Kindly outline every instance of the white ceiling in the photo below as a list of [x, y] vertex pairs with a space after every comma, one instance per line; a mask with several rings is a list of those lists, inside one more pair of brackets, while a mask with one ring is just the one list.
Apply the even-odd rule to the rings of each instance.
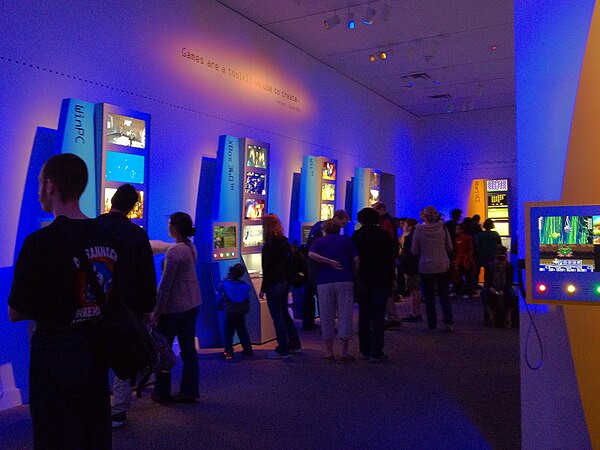
[[[346, 0], [216, 0], [250, 20], [405, 110], [417, 116], [453, 113], [464, 111], [515, 106], [514, 50], [513, 39], [513, 0], [378, 0], [374, 1]], [[360, 22], [369, 6], [377, 11], [371, 26]], [[327, 30], [323, 22], [336, 14], [341, 20], [340, 24]], [[347, 12], [355, 12], [356, 28], [352, 30], [346, 27]], [[369, 61], [369, 56], [384, 50], [390, 52], [386, 60]], [[387, 22], [383, 16], [384, 4], [391, 6]]]

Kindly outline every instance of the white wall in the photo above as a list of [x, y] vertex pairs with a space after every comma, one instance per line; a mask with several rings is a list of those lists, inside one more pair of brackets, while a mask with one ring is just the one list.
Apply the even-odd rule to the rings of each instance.
[[[408, 197], [410, 215], [417, 218], [420, 210], [427, 205], [433, 205], [448, 218], [451, 209], [460, 207], [466, 215], [472, 179], [481, 178], [509, 178], [511, 193], [516, 185], [516, 140], [515, 107], [488, 110], [453, 113], [420, 118], [419, 125], [417, 152], [401, 155], [400, 172], [410, 180], [405, 193], [401, 191], [398, 195]], [[516, 199], [509, 199], [511, 205], [516, 205]], [[511, 211], [512, 217], [516, 217], [516, 207], [515, 212]]]
[[[11, 169], [0, 181], [0, 191], [5, 193], [5, 219], [0, 222], [0, 267], [11, 265], [25, 173], [36, 127], [57, 128], [61, 98], [73, 97], [94, 102], [107, 102], [152, 114], [150, 179], [151, 187], [149, 232], [155, 237], [166, 237], [164, 216], [176, 210], [187, 211], [194, 215], [201, 155], [215, 156], [219, 134], [230, 134], [270, 142], [272, 150], [271, 210], [280, 214], [285, 222], [289, 217], [292, 172], [299, 172], [303, 154], [315, 154], [339, 159], [340, 182], [339, 208], [343, 206], [345, 183], [353, 175], [355, 166], [383, 167], [392, 172], [396, 169], [395, 155], [399, 150], [413, 152], [414, 118], [212, 0], [72, 2], [43, 2], [31, 1], [0, 3], [3, 32], [0, 36], [0, 122], [0, 157]], [[256, 87], [256, 80], [297, 97], [301, 101], [293, 103], [279, 95]], [[204, 64], [195, 63], [181, 55], [184, 47], [204, 58]], [[232, 77], [229, 70], [252, 75], [251, 83]], [[208, 60], [218, 63], [220, 71], [208, 66]], [[300, 111], [289, 109], [290, 103]]]

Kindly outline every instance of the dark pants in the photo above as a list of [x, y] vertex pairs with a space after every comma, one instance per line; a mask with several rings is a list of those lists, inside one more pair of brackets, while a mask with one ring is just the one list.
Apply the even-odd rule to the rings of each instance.
[[225, 348], [225, 352], [232, 354], [233, 352], [233, 336], [236, 331], [242, 347], [245, 351], [251, 352], [252, 348], [248, 331], [245, 322], [245, 313], [232, 313], [230, 314], [226, 314], [225, 319]]
[[267, 287], [266, 291], [267, 303], [274, 326], [278, 345], [275, 350], [282, 355], [286, 355], [290, 353], [290, 349], [300, 349], [301, 345], [297, 331], [288, 310], [288, 298], [289, 286], [287, 281], [282, 281]]
[[55, 332], [36, 330], [33, 335], [31, 345], [30, 378], [30, 409], [33, 425], [34, 447], [40, 449], [110, 449], [112, 436], [111, 423], [110, 396], [108, 386], [108, 370], [103, 365], [99, 356], [94, 332], [90, 330], [74, 330]]
[[384, 329], [385, 313], [387, 301], [391, 293], [391, 287], [366, 285], [358, 280], [356, 284], [357, 293], [359, 300], [359, 316], [358, 320], [359, 336], [359, 347], [362, 355], [370, 357], [381, 357], [383, 354], [384, 340]]
[[[180, 387], [180, 394], [187, 397], [199, 398], [199, 368], [196, 349], [195, 348], [195, 339], [196, 321], [198, 313], [198, 306], [188, 311], [177, 313], [162, 314], [159, 319], [158, 327], [171, 346], [177, 336], [180, 349], [180, 355], [183, 362], [183, 366], [182, 377]], [[156, 372], [155, 394], [162, 399], [169, 399], [171, 392], [171, 372]]]
[[428, 325], [429, 329], [437, 329], [437, 314], [435, 300], [436, 289], [442, 307], [443, 317], [443, 323], [450, 325], [453, 323], [453, 314], [449, 296], [449, 272], [428, 274], [420, 273], [426, 304], [426, 310]]
[[313, 328], [314, 326], [316, 311], [316, 300], [317, 292], [316, 285], [310, 280], [308, 280], [303, 287], [302, 302], [301, 310], [302, 324], [303, 329], [308, 330]]

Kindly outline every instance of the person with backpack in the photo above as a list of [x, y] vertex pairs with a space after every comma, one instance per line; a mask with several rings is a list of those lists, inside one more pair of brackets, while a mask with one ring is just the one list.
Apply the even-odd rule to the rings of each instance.
[[335, 318], [337, 312], [338, 322], [338, 336], [342, 342], [340, 362], [351, 362], [356, 359], [348, 353], [349, 344], [352, 334], [352, 323], [354, 296], [354, 287], [353, 280], [358, 268], [359, 261], [357, 248], [349, 237], [341, 235], [339, 226], [332, 220], [326, 220], [323, 224], [324, 236], [316, 241], [309, 250], [309, 258], [318, 263], [317, 282], [322, 336], [325, 341], [327, 353], [326, 361], [331, 362], [336, 361], [333, 348], [333, 343], [335, 332]]
[[233, 336], [236, 331], [243, 349], [242, 354], [245, 356], [252, 356], [253, 352], [248, 331], [245, 322], [245, 317], [249, 310], [249, 300], [248, 296], [251, 288], [249, 284], [241, 279], [246, 271], [242, 264], [238, 263], [230, 267], [227, 278], [222, 281], [220, 288], [222, 299], [222, 304], [225, 314], [224, 341], [225, 339], [224, 357], [229, 360], [233, 358]]
[[[127, 216], [139, 200], [138, 193], [131, 184], [124, 184], [119, 187], [112, 198], [110, 212], [101, 215], [96, 219], [113, 235], [117, 242], [120, 255], [119, 261], [126, 275], [123, 280], [124, 292], [123, 302], [139, 317], [148, 320], [152, 313], [156, 300], [156, 277], [152, 251], [146, 231], [131, 221]], [[124, 426], [127, 422], [127, 413], [131, 406], [132, 394], [132, 380], [122, 380], [115, 376], [112, 388], [112, 400], [111, 411], [113, 428]]]

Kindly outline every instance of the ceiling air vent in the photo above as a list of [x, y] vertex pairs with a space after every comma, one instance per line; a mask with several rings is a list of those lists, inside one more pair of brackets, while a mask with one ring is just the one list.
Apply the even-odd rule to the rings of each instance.
[[435, 99], [451, 99], [452, 97], [452, 95], [445, 93], [447, 94], [441, 94], [428, 96], [428, 98]]
[[423, 73], [416, 73], [403, 76], [402, 79], [407, 80], [428, 80], [432, 78], [427, 73], [421, 72]]

